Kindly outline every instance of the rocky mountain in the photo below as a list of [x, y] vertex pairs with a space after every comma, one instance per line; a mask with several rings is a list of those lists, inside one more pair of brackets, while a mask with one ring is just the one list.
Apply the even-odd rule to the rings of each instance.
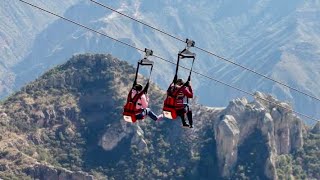
[[[214, 0], [185, 1], [173, 1], [123, 0], [119, 1], [99, 1], [113, 7], [118, 10], [164, 30], [179, 37], [194, 39], [199, 46], [213, 51], [218, 54], [231, 59], [239, 63], [320, 98], [317, 82], [319, 65], [317, 61], [319, 57], [319, 15], [320, 4], [318, 0], [306, 1], [300, 0], [288, 1], [264, 0], [240, 2]], [[19, 63], [8, 69], [11, 74], [6, 72], [3, 79], [7, 84], [14, 84], [14, 87], [0, 86], [4, 90], [3, 97], [11, 89], [18, 89], [55, 65], [64, 62], [73, 54], [86, 52], [99, 53], [109, 52], [120, 58], [128, 60], [131, 64], [136, 62], [140, 54], [133, 49], [128, 49], [105, 38], [72, 25], [61, 20], [57, 20], [42, 30], [30, 46], [27, 54], [18, 59]], [[126, 18], [102, 8], [88, 1], [81, 1], [68, 9], [64, 15], [77, 21], [141, 48], [147, 47], [152, 49], [158, 54], [171, 60], [176, 59], [176, 54], [184, 45], [170, 38], [149, 29]], [[253, 74], [219, 60], [200, 51], [196, 51], [198, 56], [195, 69], [211, 76], [249, 91], [261, 91], [273, 94], [280, 99], [293, 105], [296, 110], [315, 117], [319, 117], [320, 107], [318, 102]], [[201, 77], [195, 76], [193, 80], [201, 103], [211, 106], [226, 106], [229, 100], [244, 95], [217, 83], [209, 82]], [[173, 69], [171, 65], [159, 60], [155, 68], [154, 79], [164, 89], [172, 79]], [[37, 12], [34, 16], [46, 16], [41, 12]], [[18, 15], [18, 20], [27, 18]], [[49, 10], [54, 5], [48, 4]]]
[[[290, 111], [290, 106], [266, 94], [256, 93], [254, 100], [250, 103], [246, 98], [234, 99], [226, 108], [210, 108], [193, 102], [192, 106], [195, 120], [194, 129], [182, 129], [179, 120], [175, 121], [165, 119], [155, 122], [148, 118], [135, 124], [128, 124], [123, 121], [121, 115], [123, 105], [134, 75], [135, 69], [126, 62], [118, 60], [110, 55], [96, 55], [87, 54], [75, 56], [67, 62], [52, 69], [33, 82], [27, 85], [1, 103], [0, 112], [1, 133], [0, 140], [0, 179], [30, 179], [34, 178], [43, 179], [117, 179], [232, 179], [281, 179], [285, 177], [294, 177], [303, 179], [320, 177], [316, 169], [320, 167], [315, 158], [319, 147], [320, 138], [317, 134], [317, 125], [311, 132], [297, 116]], [[152, 83], [150, 91], [151, 107], [156, 113], [160, 113], [165, 92]], [[268, 99], [274, 103], [267, 103], [260, 98]], [[280, 107], [275, 104], [287, 107], [286, 109]], [[140, 82], [145, 78], [140, 77]]]

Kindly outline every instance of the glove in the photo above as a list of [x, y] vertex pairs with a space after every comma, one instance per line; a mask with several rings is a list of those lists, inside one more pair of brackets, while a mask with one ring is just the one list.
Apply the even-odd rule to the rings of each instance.
[[184, 85], [188, 87], [192, 86], [191, 85], [191, 84], [188, 80]]

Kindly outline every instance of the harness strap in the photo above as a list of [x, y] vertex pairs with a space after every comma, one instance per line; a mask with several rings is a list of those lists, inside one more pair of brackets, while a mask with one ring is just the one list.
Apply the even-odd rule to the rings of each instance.
[[137, 93], [133, 98], [131, 102], [133, 102], [135, 105], [137, 102], [141, 97], [144, 93], [142, 90], [141, 92]]
[[150, 74], [149, 75], [147, 84], [144, 89], [144, 92], [147, 93], [149, 85], [149, 83], [151, 76], [153, 68], [153, 61], [150, 61], [148, 58], [148, 57], [153, 55], [153, 51], [150, 49], [145, 48], [145, 57], [143, 59], [139, 60], [137, 64], [137, 68], [136, 70], [134, 82], [132, 87], [134, 87], [137, 83], [139, 70], [140, 66], [151, 66]]
[[151, 77], [151, 76], [153, 69], [153, 65], [151, 65], [151, 67], [148, 80], [147, 79], [147, 84], [145, 86], [143, 90], [143, 91], [146, 95], [148, 92], [149, 84]]
[[143, 91], [142, 91], [138, 93], [136, 93], [134, 97], [132, 97], [132, 93], [133, 89], [132, 88], [129, 92], [128, 96], [127, 97], [127, 102], [131, 102], [135, 104], [137, 103], [137, 102], [141, 97], [144, 93]]
[[[178, 94], [184, 86], [182, 86], [178, 88], [175, 87], [173, 83], [172, 83], [167, 91], [168, 96], [174, 97], [176, 99]], [[174, 89], [171, 89], [172, 88]]]
[[194, 54], [192, 55], [183, 55], [184, 52], [191, 52], [187, 49], [184, 49], [184, 50], [178, 53], [177, 62], [176, 66], [175, 75], [173, 81], [174, 85], [175, 84], [178, 78], [178, 73], [180, 64], [180, 60], [186, 58], [190, 59], [191, 57], [192, 59], [192, 63], [188, 78], [188, 82], [189, 81], [191, 80], [191, 76], [193, 69], [195, 59], [195, 55]]
[[193, 69], [195, 58], [193, 58], [192, 63], [192, 64], [189, 74], [188, 81], [190, 81], [191, 80], [191, 76]]
[[174, 85], [176, 83], [178, 76], [177, 78], [178, 74], [180, 59], [180, 54], [178, 54], [177, 61], [176, 69], [175, 74], [173, 81]]
[[140, 64], [138, 61], [137, 65], [137, 69], [136, 70], [134, 82], [132, 88], [137, 84], [138, 73], [139, 71]]

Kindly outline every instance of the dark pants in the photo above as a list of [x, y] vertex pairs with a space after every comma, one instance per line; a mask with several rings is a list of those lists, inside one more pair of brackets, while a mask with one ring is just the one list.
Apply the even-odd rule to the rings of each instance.
[[185, 114], [187, 114], [187, 118], [188, 118], [189, 125], [193, 125], [192, 114], [192, 112], [188, 104], [184, 104], [184, 108], [182, 109], [180, 109], [176, 111], [177, 115], [178, 116], [180, 117], [183, 125], [187, 125], [186, 124]]
[[136, 115], [136, 119], [139, 120], [143, 119], [144, 117], [144, 116], [148, 115], [149, 117], [155, 121], [158, 119], [156, 114], [152, 112], [150, 108], [145, 108], [147, 109], [144, 109], [142, 113]]

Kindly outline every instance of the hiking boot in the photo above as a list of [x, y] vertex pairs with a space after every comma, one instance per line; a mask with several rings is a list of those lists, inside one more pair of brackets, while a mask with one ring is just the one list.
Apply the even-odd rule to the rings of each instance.
[[189, 124], [186, 123], [181, 126], [185, 128], [189, 127]]

